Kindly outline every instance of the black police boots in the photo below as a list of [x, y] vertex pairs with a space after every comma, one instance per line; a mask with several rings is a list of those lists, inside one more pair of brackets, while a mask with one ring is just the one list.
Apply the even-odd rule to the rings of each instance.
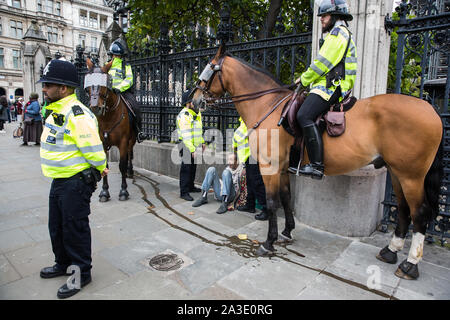
[[306, 147], [310, 161], [310, 163], [298, 169], [293, 167], [289, 167], [288, 171], [292, 173], [297, 174], [297, 169], [299, 174], [310, 176], [314, 179], [322, 179], [323, 175], [324, 168], [323, 161], [323, 144], [322, 137], [315, 123], [307, 126], [303, 127], [303, 131]]
[[66, 272], [67, 267], [62, 267], [56, 264], [54, 266], [50, 267], [46, 267], [40, 270], [40, 277], [45, 279], [52, 278], [60, 276], [63, 276], [70, 275], [70, 274]]

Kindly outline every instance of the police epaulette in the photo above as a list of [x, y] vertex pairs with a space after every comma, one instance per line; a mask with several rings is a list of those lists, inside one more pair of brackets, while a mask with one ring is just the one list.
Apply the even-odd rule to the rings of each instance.
[[340, 30], [339, 27], [335, 27], [331, 32], [331, 35], [337, 36], [338, 35]]
[[190, 113], [186, 111], [185, 114], [187, 116], [191, 115], [190, 114]]
[[76, 105], [72, 107], [72, 109], [74, 116], [83, 115], [84, 113], [84, 112], [80, 106], [78, 105]]

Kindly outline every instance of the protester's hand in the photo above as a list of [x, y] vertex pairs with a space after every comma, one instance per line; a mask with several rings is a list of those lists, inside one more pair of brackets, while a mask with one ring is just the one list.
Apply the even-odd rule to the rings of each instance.
[[107, 168], [105, 168], [101, 174], [102, 177], [104, 177], [109, 173], [109, 169]]

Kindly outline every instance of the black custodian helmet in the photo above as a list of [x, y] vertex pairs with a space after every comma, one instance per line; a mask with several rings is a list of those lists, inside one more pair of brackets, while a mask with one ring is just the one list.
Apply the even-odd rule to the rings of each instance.
[[44, 69], [43, 74], [41, 78], [37, 83], [46, 83], [59, 84], [66, 85], [72, 87], [79, 87], [78, 78], [78, 74], [76, 69], [74, 65], [67, 61], [55, 59], [49, 62]]
[[191, 95], [191, 91], [193, 90], [189, 89], [183, 93], [182, 96], [181, 105], [184, 106], [188, 103], [192, 101]]
[[349, 14], [348, 6], [345, 0], [322, 0], [319, 6], [318, 12], [318, 16], [321, 16], [325, 14], [335, 15], [340, 16], [343, 20], [350, 21], [353, 19], [353, 15]]
[[112, 43], [109, 49], [109, 53], [115, 55], [121, 56], [126, 55], [127, 51], [126, 44], [121, 38], [119, 38]]

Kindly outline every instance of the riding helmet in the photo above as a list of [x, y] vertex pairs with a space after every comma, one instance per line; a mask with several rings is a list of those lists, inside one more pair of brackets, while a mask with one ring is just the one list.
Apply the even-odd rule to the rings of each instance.
[[322, 0], [319, 6], [318, 12], [318, 16], [321, 16], [325, 14], [335, 15], [339, 16], [344, 20], [349, 21], [353, 20], [353, 17], [349, 12], [348, 6], [345, 0]]
[[73, 64], [68, 61], [54, 59], [49, 62], [44, 69], [42, 75], [40, 79], [37, 83], [49, 83], [66, 85], [72, 87], [79, 87], [78, 74], [76, 68]]
[[121, 56], [125, 55], [126, 53], [126, 48], [125, 44], [121, 41], [120, 40], [122, 39], [116, 39], [111, 45], [109, 49], [110, 54]]

